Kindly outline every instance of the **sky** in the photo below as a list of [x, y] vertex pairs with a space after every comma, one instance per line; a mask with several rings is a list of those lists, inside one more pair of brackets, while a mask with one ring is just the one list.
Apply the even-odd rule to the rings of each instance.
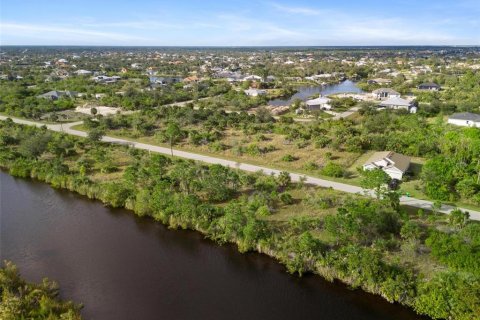
[[395, 45], [480, 45], [480, 0], [347, 0], [312, 1], [302, 0], [267, 0], [263, 1], [211, 0], [135, 0], [0, 0], [0, 45], [123, 45], [142, 46], [310, 46]]

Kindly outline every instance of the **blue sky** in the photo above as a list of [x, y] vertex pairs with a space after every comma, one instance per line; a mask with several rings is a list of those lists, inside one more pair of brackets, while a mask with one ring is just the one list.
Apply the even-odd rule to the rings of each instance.
[[7, 45], [29, 44], [34, 45], [101, 45], [238, 46], [301, 45], [321, 46], [326, 45], [414, 45], [418, 44], [433, 45], [480, 45], [480, 0], [416, 0], [310, 1], [278, 0], [268, 1], [230, 0], [216, 1], [172, 0], [168, 1], [138, 0], [134, 1], [110, 0], [0, 0], [0, 44]]

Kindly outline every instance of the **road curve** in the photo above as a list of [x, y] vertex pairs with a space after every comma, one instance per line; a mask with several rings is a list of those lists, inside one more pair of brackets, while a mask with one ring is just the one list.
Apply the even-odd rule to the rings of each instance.
[[[212, 164], [218, 164], [250, 172], [256, 172], [261, 171], [266, 174], [278, 174], [282, 171], [274, 169], [250, 164], [237, 162], [209, 156], [173, 149], [174, 156]], [[327, 188], [331, 188], [340, 191], [357, 194], [358, 193], [363, 194], [367, 193], [373, 196], [373, 192], [364, 189], [360, 187], [304, 175], [289, 171], [292, 181], [297, 182], [303, 179], [305, 183]], [[82, 137], [87, 137], [87, 132], [72, 129], [72, 127], [83, 122], [77, 122], [65, 124], [47, 124], [21, 119], [3, 116], [0, 115], [0, 120], [4, 120], [10, 118], [16, 123], [40, 127], [45, 126], [50, 130], [60, 132]], [[112, 143], [128, 144], [135, 148], [163, 154], [171, 155], [170, 148], [163, 147], [131, 141], [119, 138], [104, 136], [101, 141]], [[432, 202], [404, 196], [400, 198], [401, 204], [428, 210], [432, 208]], [[470, 219], [480, 221], [480, 211], [471, 210], [459, 207], [462, 211], [468, 211], [470, 215]], [[446, 214], [450, 213], [455, 207], [447, 205], [443, 205], [439, 211]]]

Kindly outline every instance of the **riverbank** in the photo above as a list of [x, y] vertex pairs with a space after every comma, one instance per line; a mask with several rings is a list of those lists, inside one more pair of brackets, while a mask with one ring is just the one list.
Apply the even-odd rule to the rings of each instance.
[[[129, 319], [156, 320], [160, 316], [167, 319], [226, 319], [237, 320], [252, 319], [279, 320], [316, 318], [319, 314], [331, 320], [417, 320], [422, 319], [411, 310], [360, 290], [352, 290], [337, 281], [333, 284], [313, 274], [300, 277], [286, 273], [284, 266], [266, 255], [254, 252], [241, 254], [234, 244], [219, 245], [195, 231], [170, 229], [148, 217], [139, 217], [128, 210], [110, 208], [97, 201], [67, 190], [53, 189], [48, 184], [30, 179], [15, 178], [0, 171], [2, 207], [2, 258], [15, 261], [25, 278], [36, 283], [46, 276], [57, 281], [61, 287], [61, 297], [83, 303], [82, 316], [86, 319], [118, 320]], [[280, 219], [287, 213], [279, 212], [273, 218]]]
[[[430, 314], [431, 294], [443, 275], [444, 267], [428, 269], [437, 263], [428, 253], [405, 256], [405, 252], [398, 250], [407, 239], [400, 238], [401, 215], [408, 221], [414, 221], [423, 232], [444, 224], [438, 216], [409, 215], [399, 210], [395, 203], [364, 198], [352, 198], [340, 193], [316, 188], [302, 190], [308, 197], [304, 199], [292, 196], [294, 190], [305, 186], [291, 184], [289, 176], [281, 173], [277, 178], [260, 175], [251, 175], [216, 165], [208, 166], [167, 158], [122, 146], [105, 145], [29, 127], [3, 123], [3, 136], [21, 137], [5, 146], [1, 163], [13, 176], [37, 178], [59, 188], [65, 188], [101, 201], [110, 206], [131, 208], [138, 216], [148, 216], [173, 228], [197, 230], [219, 243], [234, 242], [241, 252], [255, 250], [273, 256], [293, 273], [315, 272], [330, 280], [338, 279], [347, 284], [415, 308], [417, 312]], [[336, 210], [355, 211], [360, 223], [357, 230], [342, 230], [349, 216], [334, 214]], [[447, 273], [458, 278], [450, 290], [475, 290], [477, 282], [465, 283], [461, 274]], [[456, 313], [459, 306], [473, 310], [469, 302], [458, 301], [459, 305], [454, 307], [446, 305], [441, 310], [442, 314]], [[273, 219], [280, 211], [293, 213], [284, 220]], [[42, 152], [28, 147], [41, 145], [47, 137], [49, 141]], [[379, 244], [388, 239], [395, 239], [396, 245]], [[303, 215], [295, 215], [298, 210], [303, 207]], [[28, 158], [24, 152], [37, 152]], [[365, 235], [366, 227], [375, 232]], [[424, 283], [422, 279], [426, 274], [430, 280]], [[429, 259], [429, 266], [421, 267]], [[415, 268], [408, 267], [413, 263]]]

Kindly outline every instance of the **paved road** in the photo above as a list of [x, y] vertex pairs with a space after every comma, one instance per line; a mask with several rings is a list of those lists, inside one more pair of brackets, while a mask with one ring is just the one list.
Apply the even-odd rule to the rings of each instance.
[[[260, 166], [237, 162], [199, 154], [173, 149], [173, 155], [179, 157], [214, 164], [218, 164], [250, 172], [255, 172], [262, 171], [266, 174], [278, 174], [282, 171]], [[359, 193], [364, 194], [365, 190], [359, 187], [343, 183], [336, 182], [290, 172], [292, 181], [297, 182], [304, 178], [305, 183], [337, 190], [349, 193]], [[171, 154], [171, 150], [168, 148], [130, 141], [123, 139], [106, 136], [101, 139], [105, 142], [124, 144], [128, 144], [136, 148], [169, 155]], [[47, 124], [46, 127], [51, 130], [59, 132], [64, 132], [73, 135], [83, 137], [87, 136], [86, 132], [75, 130], [71, 128], [83, 122], [75, 122], [66, 124]], [[409, 197], [402, 196], [400, 200], [402, 204], [425, 209], [432, 209], [432, 201], [421, 200]], [[46, 124], [16, 118], [12, 118], [13, 121], [21, 124], [32, 125], [40, 127]], [[480, 221], [480, 212], [462, 208], [458, 208], [464, 211], [469, 211], [471, 219]], [[440, 211], [447, 214], [455, 208], [451, 206], [443, 205]], [[4, 120], [8, 117], [0, 116], [0, 120]], [[368, 194], [373, 195], [371, 191]]]

